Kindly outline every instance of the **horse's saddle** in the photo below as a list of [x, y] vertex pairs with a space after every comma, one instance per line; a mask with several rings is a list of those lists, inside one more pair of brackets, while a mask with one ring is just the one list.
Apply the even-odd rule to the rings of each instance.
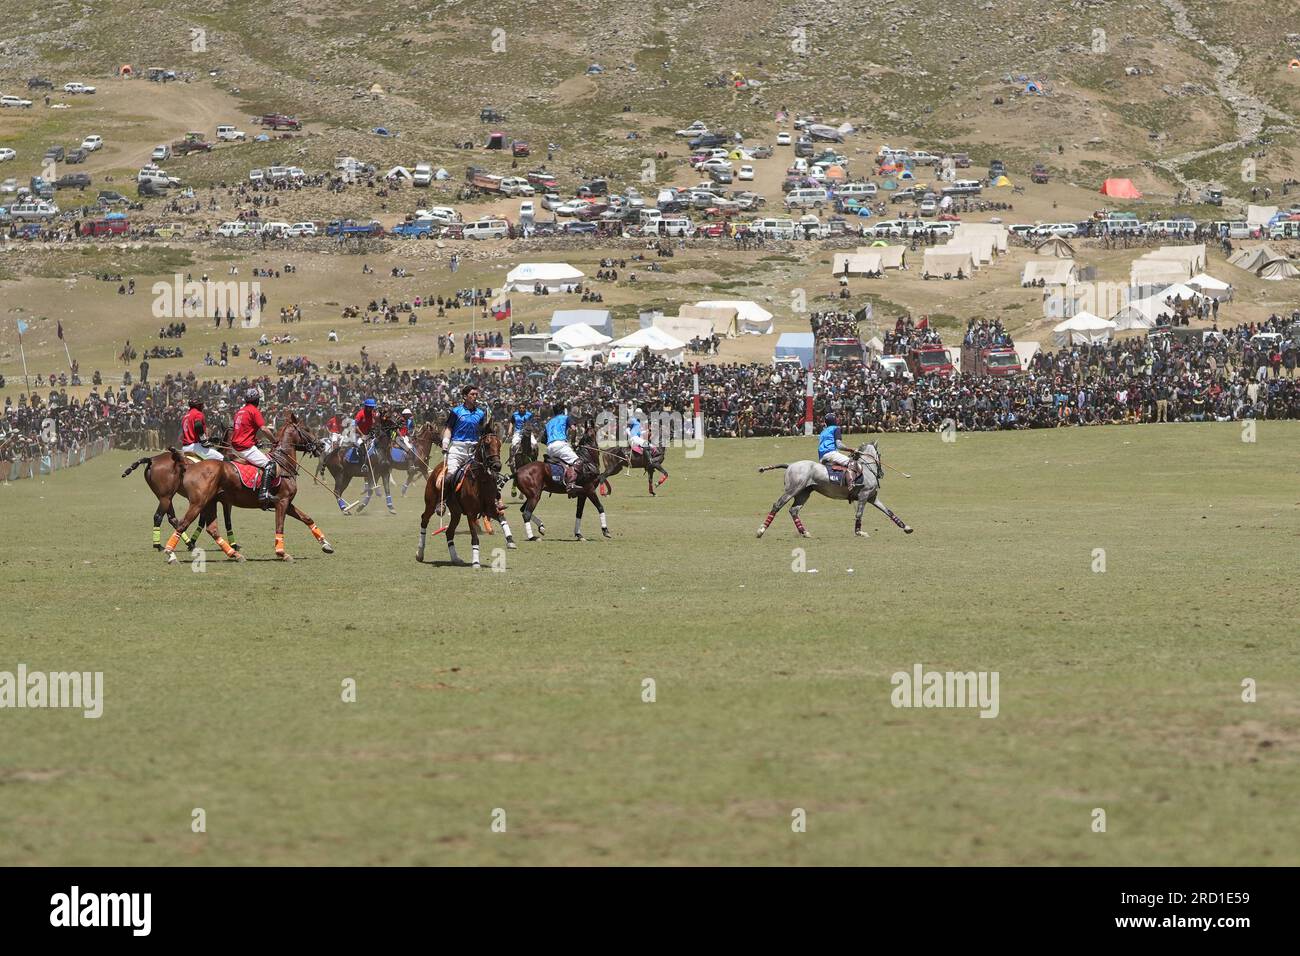
[[364, 464], [369, 454], [371, 447], [369, 443], [363, 443], [358, 445], [350, 446], [347, 450], [344, 456], [344, 460], [351, 464]]
[[[242, 482], [247, 489], [255, 490], [260, 486], [261, 478], [261, 469], [244, 462], [234, 462]], [[274, 478], [270, 486], [272, 490], [277, 489], [282, 481], [278, 473]]]
[[188, 463], [195, 464], [202, 462], [205, 459], [193, 452], [185, 452], [185, 459]]
[[852, 487], [854, 483], [854, 475], [847, 466], [833, 464], [826, 466], [829, 480], [834, 483], [843, 487], [848, 488]]
[[547, 455], [544, 462], [548, 466], [553, 481], [560, 484], [567, 484], [572, 481], [576, 481], [579, 473], [577, 469]]

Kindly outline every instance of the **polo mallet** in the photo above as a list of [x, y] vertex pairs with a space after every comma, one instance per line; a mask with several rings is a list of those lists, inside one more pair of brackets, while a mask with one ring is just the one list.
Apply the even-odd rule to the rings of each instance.
[[911, 479], [912, 475], [895, 467], [891, 465], [884, 465], [882, 461], [881, 463], [883, 466], [897, 472], [904, 478]]

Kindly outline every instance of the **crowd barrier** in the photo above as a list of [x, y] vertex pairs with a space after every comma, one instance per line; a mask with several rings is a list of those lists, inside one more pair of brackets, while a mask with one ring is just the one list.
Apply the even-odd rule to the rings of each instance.
[[112, 449], [114, 440], [110, 437], [95, 440], [87, 444], [64, 450], [46, 453], [38, 457], [21, 459], [8, 463], [8, 470], [4, 480], [13, 481], [51, 474], [56, 471], [77, 466]]

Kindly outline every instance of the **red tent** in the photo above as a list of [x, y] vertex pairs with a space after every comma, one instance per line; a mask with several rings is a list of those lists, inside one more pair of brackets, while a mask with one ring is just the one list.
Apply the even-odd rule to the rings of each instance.
[[1101, 188], [1100, 193], [1110, 197], [1128, 199], [1140, 199], [1142, 195], [1130, 179], [1107, 179]]

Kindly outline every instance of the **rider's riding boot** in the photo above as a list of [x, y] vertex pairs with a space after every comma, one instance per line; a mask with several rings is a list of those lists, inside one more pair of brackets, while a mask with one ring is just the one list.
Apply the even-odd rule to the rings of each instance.
[[274, 476], [274, 463], [268, 463], [263, 470], [262, 481], [259, 487], [259, 504], [264, 506], [273, 499], [272, 498], [270, 487]]

